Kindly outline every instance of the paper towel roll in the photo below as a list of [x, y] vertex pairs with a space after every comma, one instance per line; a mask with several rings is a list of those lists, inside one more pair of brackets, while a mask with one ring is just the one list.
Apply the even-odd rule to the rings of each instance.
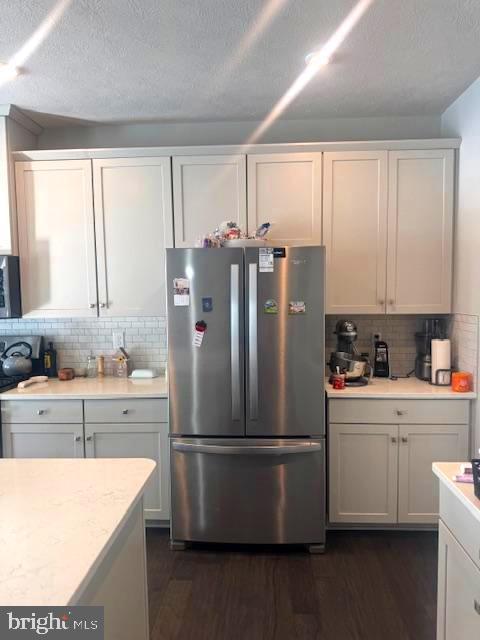
[[451, 376], [450, 371], [439, 373], [437, 380], [437, 370], [445, 369], [450, 370], [451, 366], [451, 344], [449, 339], [432, 339], [431, 343], [432, 365], [432, 370], [431, 368], [432, 376], [431, 381], [435, 384], [446, 385], [450, 384]]

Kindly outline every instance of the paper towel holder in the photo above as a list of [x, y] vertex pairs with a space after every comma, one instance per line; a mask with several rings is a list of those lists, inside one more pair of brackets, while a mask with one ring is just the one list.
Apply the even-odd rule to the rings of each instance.
[[[435, 372], [435, 381], [431, 381], [430, 385], [431, 384], [435, 386], [451, 386], [451, 379], [452, 369], [450, 368], [448, 369], [437, 369]], [[447, 374], [444, 376], [438, 375], [440, 374]], [[443, 381], [440, 380], [443, 379]]]

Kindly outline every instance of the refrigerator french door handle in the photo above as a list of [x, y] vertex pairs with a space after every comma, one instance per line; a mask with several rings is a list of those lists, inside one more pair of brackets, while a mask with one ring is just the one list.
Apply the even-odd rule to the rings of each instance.
[[240, 376], [240, 343], [239, 298], [240, 294], [239, 287], [239, 264], [232, 264], [230, 268], [230, 311], [231, 343], [231, 387], [232, 401], [232, 420], [240, 420], [241, 391]]
[[187, 453], [198, 453], [228, 455], [263, 455], [272, 456], [294, 454], [315, 453], [322, 450], [322, 444], [318, 442], [293, 444], [291, 445], [265, 445], [261, 446], [253, 445], [216, 445], [200, 444], [184, 442], [174, 442], [172, 446], [175, 451]]
[[251, 420], [258, 420], [258, 361], [257, 338], [257, 263], [249, 263], [249, 288], [248, 311], [249, 345], [249, 360], [248, 364], [249, 374], [249, 416]]

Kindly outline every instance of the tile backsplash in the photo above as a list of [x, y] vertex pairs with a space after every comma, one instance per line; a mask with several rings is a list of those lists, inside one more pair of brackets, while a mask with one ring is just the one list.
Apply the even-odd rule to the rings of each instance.
[[58, 367], [84, 367], [88, 355], [104, 355], [106, 374], [111, 373], [111, 361], [110, 357], [113, 353], [112, 338], [112, 331], [124, 330], [126, 347], [135, 368], [155, 368], [163, 371], [166, 367], [167, 354], [166, 335], [166, 317], [119, 317], [115, 318], [100, 318], [24, 319], [0, 321], [0, 335], [44, 335], [45, 345], [51, 340], [57, 350]]
[[473, 374], [475, 389], [477, 387], [479, 345], [479, 317], [475, 315], [456, 314], [452, 316], [450, 333], [452, 341], [452, 363], [454, 367], [460, 370], [469, 372]]
[[366, 315], [348, 316], [326, 315], [326, 356], [328, 360], [331, 351], [335, 351], [336, 345], [335, 326], [338, 320], [348, 318], [357, 324], [358, 336], [356, 346], [359, 352], [369, 352], [373, 358], [373, 342], [372, 337], [374, 333], [381, 333], [382, 339], [389, 345], [390, 369], [392, 374], [404, 375], [413, 370], [415, 365], [416, 347], [414, 333], [422, 330], [422, 321], [431, 316], [413, 315]]

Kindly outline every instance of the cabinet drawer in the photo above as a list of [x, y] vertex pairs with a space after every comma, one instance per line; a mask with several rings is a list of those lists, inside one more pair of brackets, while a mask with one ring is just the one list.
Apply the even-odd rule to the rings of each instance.
[[93, 423], [152, 422], [168, 422], [168, 399], [128, 399], [122, 400], [85, 400], [85, 423]]
[[440, 481], [440, 517], [458, 541], [467, 552], [475, 564], [480, 570], [480, 523], [460, 500]]
[[1, 401], [1, 412], [2, 422], [9, 423], [83, 423], [82, 400], [50, 400], [46, 401], [34, 400], [8, 400], [6, 401]]
[[397, 400], [369, 399], [329, 399], [329, 423], [345, 423], [410, 424], [469, 424], [469, 400], [443, 400], [439, 399], [427, 400], [421, 400], [401, 399]]

